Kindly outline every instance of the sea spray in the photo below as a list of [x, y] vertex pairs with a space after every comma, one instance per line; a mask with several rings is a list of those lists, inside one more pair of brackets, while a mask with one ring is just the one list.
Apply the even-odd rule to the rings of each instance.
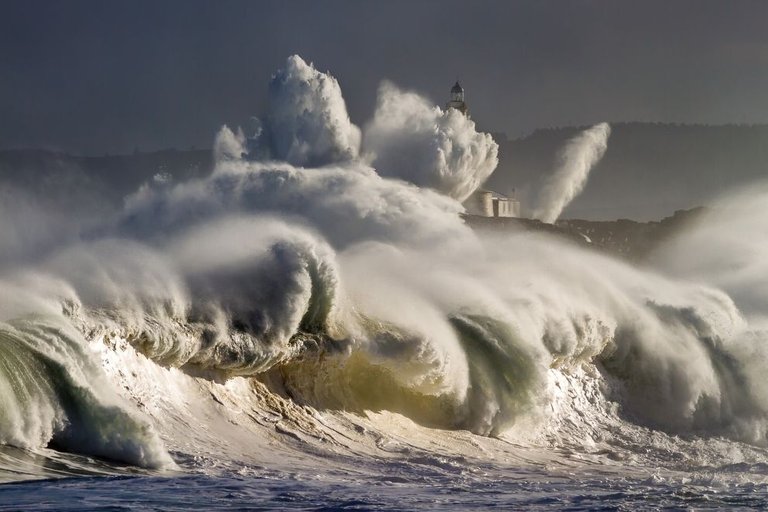
[[0, 324], [0, 443], [36, 450], [50, 445], [60, 449], [95, 456], [148, 468], [170, 467], [174, 464], [154, 429], [146, 419], [117, 397], [109, 387], [101, 369], [96, 364], [80, 334], [60, 318], [37, 316]]
[[[281, 449], [291, 443], [314, 447], [323, 421], [366, 421], [316, 411], [396, 412], [429, 427], [469, 430], [477, 434], [503, 436], [520, 429], [552, 432], [551, 425], [569, 425], [567, 444], [578, 445], [584, 432], [612, 443], [640, 425], [676, 434], [718, 435], [764, 445], [768, 414], [761, 399], [765, 384], [745, 359], [763, 355], [766, 337], [756, 331], [745, 337], [748, 323], [729, 296], [706, 282], [680, 282], [547, 237], [516, 234], [501, 236], [473, 233], [462, 221], [459, 199], [472, 191], [495, 166], [495, 144], [459, 113], [426, 106], [428, 123], [416, 125], [407, 110], [386, 110], [367, 128], [361, 157], [337, 82], [293, 56], [272, 83], [272, 105], [257, 135], [223, 128], [217, 140], [215, 170], [209, 177], [143, 188], [127, 199], [122, 217], [89, 237], [40, 255], [27, 269], [30, 290], [46, 279], [59, 284], [40, 289], [45, 301], [22, 310], [4, 303], [19, 295], [6, 286], [0, 310], [9, 322], [41, 310], [53, 315], [79, 335], [77, 347], [120, 339], [136, 351], [138, 375], [170, 374], [203, 390], [178, 406], [193, 409], [201, 401], [201, 423], [212, 428], [195, 439], [215, 439], [218, 432], [238, 432], [210, 446], [190, 447], [185, 438], [197, 434], [199, 424], [169, 410], [174, 427], [162, 432], [182, 450], [233, 452], [231, 445], [250, 446], [244, 434], [256, 423]], [[552, 196], [556, 217], [605, 146], [609, 126], [598, 125], [573, 144], [571, 166]], [[373, 433], [355, 426], [336, 434], [355, 451], [359, 437], [378, 449], [391, 437], [384, 423]], [[63, 354], [60, 368], [69, 380], [87, 360], [80, 349]], [[34, 438], [51, 439], [58, 423], [47, 429], [13, 418], [10, 426], [29, 425]], [[109, 457], [117, 453], [67, 441], [59, 447]], [[140, 378], [117, 370], [115, 379], [131, 394]], [[157, 454], [131, 430], [117, 437]], [[424, 106], [423, 99], [392, 90], [386, 94]], [[57, 394], [44, 412], [68, 410]], [[234, 400], [226, 397], [230, 381], [243, 388]], [[214, 420], [221, 409], [232, 412], [223, 426]], [[152, 466], [138, 456], [119, 459]], [[156, 409], [155, 425], [163, 425], [162, 408]], [[141, 397], [168, 392], [159, 386]], [[394, 155], [411, 155], [396, 167]], [[265, 414], [265, 404], [279, 404]]]
[[[357, 158], [361, 139], [360, 130], [350, 121], [338, 81], [332, 75], [320, 72], [296, 54], [287, 59], [285, 66], [273, 76], [269, 86], [269, 109], [267, 115], [267, 132], [263, 132], [264, 137], [268, 136], [271, 150], [270, 157], [299, 166], [316, 167], [331, 163], [336, 163]], [[257, 145], [264, 145], [257, 139]]]
[[554, 223], [568, 204], [581, 193], [587, 182], [590, 171], [604, 155], [610, 133], [610, 126], [606, 123], [600, 123], [582, 132], [567, 142], [565, 146], [558, 154], [558, 164], [556, 170], [548, 178], [539, 194], [533, 217], [547, 223]]
[[748, 187], [729, 191], [716, 199], [689, 224], [686, 229], [660, 247], [650, 258], [654, 266], [669, 275], [712, 284], [726, 291], [743, 311], [753, 317], [764, 317], [768, 311], [768, 292], [765, 287], [757, 285], [768, 272], [768, 218], [765, 207], [768, 196], [768, 184], [764, 181], [752, 184]]
[[381, 176], [401, 179], [423, 187], [429, 187], [459, 201], [464, 201], [488, 178], [498, 165], [498, 146], [490, 134], [478, 132], [474, 122], [456, 109], [449, 108], [444, 111], [416, 93], [403, 91], [390, 82], [384, 82], [379, 89], [376, 111], [372, 120], [365, 126], [363, 146], [366, 157]]

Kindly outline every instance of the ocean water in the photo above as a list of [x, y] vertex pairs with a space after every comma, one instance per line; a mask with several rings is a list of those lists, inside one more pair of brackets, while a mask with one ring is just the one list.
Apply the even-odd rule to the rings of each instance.
[[[175, 466], [151, 469], [46, 448], [27, 450], [7, 446], [0, 451], [0, 509], [7, 510], [366, 510], [525, 509], [610, 510], [661, 509], [712, 510], [724, 508], [761, 509], [768, 505], [768, 467], [765, 449], [723, 438], [679, 438], [610, 417], [612, 403], [593, 403], [601, 413], [586, 420], [581, 412], [563, 422], [550, 419], [538, 426], [552, 431], [542, 436], [508, 434], [492, 438], [461, 430], [443, 430], [421, 426], [399, 414], [384, 411], [361, 413], [317, 410], [272, 393], [265, 385], [240, 377], [220, 383], [159, 367], [124, 343], [104, 346], [94, 353], [126, 401], [138, 404], [162, 437]], [[554, 386], [557, 390], [584, 383], [589, 391], [579, 398], [570, 390], [554, 398], [565, 408], [585, 400], [600, 400], [594, 376], [580, 374], [561, 378]], [[584, 437], [570, 438], [573, 432], [582, 432]]]
[[[659, 245], [650, 258], [632, 264], [548, 235], [513, 231], [493, 234], [472, 231], [462, 220], [462, 202], [496, 167], [498, 146], [458, 111], [442, 110], [390, 84], [382, 88], [374, 120], [362, 131], [349, 120], [338, 81], [293, 55], [273, 77], [265, 126], [255, 135], [223, 127], [215, 141], [216, 165], [210, 177], [177, 183], [163, 174], [125, 199], [112, 217], [61, 228], [68, 221], [21, 202], [0, 206], [0, 478], [0, 510], [161, 510], [270, 509], [337, 510], [553, 509], [592, 510], [766, 508], [768, 497], [768, 287], [768, 216], [762, 213], [768, 192], [762, 185], [715, 200], [712, 211]], [[552, 221], [586, 182], [589, 171], [605, 149], [611, 129], [602, 123], [570, 141], [539, 209]]]
[[[358, 460], [356, 469], [344, 466], [352, 461], [316, 460], [318, 467], [305, 471], [281, 471], [257, 466], [243, 467], [238, 470], [189, 470], [158, 474], [129, 470], [90, 459], [73, 457], [66, 462], [59, 453], [43, 463], [44, 454], [26, 463], [44, 465], [46, 473], [55, 477], [5, 483], [0, 488], [0, 509], [7, 510], [401, 510], [489, 509], [566, 510], [673, 510], [765, 509], [768, 498], [765, 464], [699, 468], [688, 472], [630, 468], [625, 475], [619, 468], [604, 469], [598, 462], [586, 465], [548, 464], [515, 466], [447, 456], [404, 457], [399, 460]], [[31, 454], [6, 454], [5, 461], [31, 459]]]

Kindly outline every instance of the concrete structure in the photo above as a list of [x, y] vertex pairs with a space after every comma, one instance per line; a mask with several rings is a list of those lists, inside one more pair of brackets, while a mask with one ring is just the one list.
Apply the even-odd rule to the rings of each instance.
[[479, 189], [468, 198], [464, 203], [467, 213], [485, 217], [520, 217], [521, 210], [520, 203], [514, 196], [510, 197], [488, 190]]
[[446, 105], [446, 110], [452, 108], [458, 110], [467, 117], [469, 117], [469, 111], [465, 101], [465, 97], [464, 90], [457, 80], [455, 84], [451, 89], [450, 100]]

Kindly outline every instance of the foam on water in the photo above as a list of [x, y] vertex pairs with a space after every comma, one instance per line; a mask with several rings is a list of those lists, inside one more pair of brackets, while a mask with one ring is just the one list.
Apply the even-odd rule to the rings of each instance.
[[[337, 81], [294, 55], [271, 81], [271, 108], [256, 135], [223, 128], [216, 142], [217, 167], [209, 178], [144, 186], [128, 199], [120, 219], [19, 262], [27, 247], [7, 252], [17, 258], [3, 263], [0, 303], [0, 440], [7, 448], [0, 456], [4, 479], [133, 473], [119, 463], [145, 467], [140, 486], [164, 504], [184, 481], [223, 497], [224, 489], [237, 489], [230, 506], [261, 497], [303, 505], [320, 491], [329, 503], [341, 506], [336, 497], [374, 481], [378, 490], [363, 489], [358, 506], [398, 507], [424, 504], [555, 506], [611, 500], [653, 500], [653, 494], [676, 488], [683, 494], [658, 504], [686, 505], [689, 491], [715, 496], [718, 485], [739, 504], [749, 486], [754, 499], [765, 500], [768, 388], [762, 376], [767, 354], [761, 266], [749, 260], [763, 254], [750, 244], [717, 244], [717, 258], [687, 267], [685, 258], [724, 231], [762, 232], [762, 217], [729, 215], [725, 223], [709, 222], [661, 250], [649, 267], [639, 268], [552, 238], [534, 235], [480, 236], [463, 224], [459, 201], [481, 184], [495, 165], [495, 145], [471, 123], [387, 84], [378, 111], [362, 137], [348, 117]], [[413, 104], [415, 109], [386, 110], [393, 96]], [[73, 493], [90, 493], [97, 479], [76, 482]], [[117, 480], [115, 486], [128, 500], [130, 480]], [[45, 484], [46, 492], [66, 497], [66, 488]], [[456, 495], [423, 490], [428, 485], [444, 486]]]

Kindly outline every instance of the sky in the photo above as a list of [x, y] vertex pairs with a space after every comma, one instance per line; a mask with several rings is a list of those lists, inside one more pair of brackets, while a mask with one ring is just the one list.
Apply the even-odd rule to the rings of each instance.
[[362, 126], [373, 113], [378, 86], [385, 78], [443, 104], [455, 79], [460, 78], [474, 120], [486, 131], [503, 131], [513, 138], [544, 127], [627, 121], [711, 123], [768, 123], [768, 2], [757, 0], [688, 0], [466, 1], [398, 0], [252, 1], [218, 0], [108, 1], [0, 0], [0, 149], [38, 147], [84, 154], [115, 153], [166, 148], [210, 147], [215, 133], [222, 124], [238, 125], [263, 112], [269, 78], [295, 52], [339, 79], [353, 122]]

